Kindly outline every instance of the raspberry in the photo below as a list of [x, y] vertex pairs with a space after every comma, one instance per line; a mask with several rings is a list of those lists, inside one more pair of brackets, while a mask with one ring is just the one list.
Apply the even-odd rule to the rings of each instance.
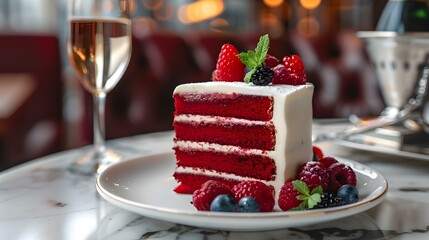
[[286, 56], [283, 58], [283, 62], [284, 66], [288, 69], [291, 74], [296, 74], [299, 76], [303, 76], [305, 72], [304, 67], [304, 65], [301, 59], [298, 55], [293, 55], [291, 56]]
[[265, 58], [264, 65], [269, 68], [273, 68], [277, 66], [279, 64], [279, 60], [275, 57], [271, 55], [267, 54]]
[[234, 194], [236, 201], [238, 201], [244, 197], [249, 196], [254, 198], [259, 205], [261, 212], [269, 212], [273, 211], [274, 205], [275, 203], [273, 195], [273, 189], [268, 186], [260, 181], [244, 181], [234, 186], [232, 190]]
[[313, 153], [313, 161], [317, 161], [323, 158], [324, 156], [324, 155], [322, 151], [319, 147], [315, 146], [312, 147]]
[[284, 65], [280, 64], [276, 66], [272, 69], [274, 72], [274, 76], [272, 80], [272, 83], [275, 84], [287, 84], [288, 80], [289, 72]]
[[319, 186], [321, 186], [324, 192], [328, 190], [329, 190], [329, 180], [330, 182], [329, 174], [327, 170], [323, 165], [322, 163], [318, 162], [310, 161], [301, 166], [300, 170], [298, 174], [297, 179], [302, 181], [306, 183], [310, 189], [311, 190]]
[[322, 163], [325, 167], [327, 170], [332, 164], [337, 163], [339, 162], [335, 159], [336, 158], [331, 157], [322, 157], [324, 158], [320, 158], [318, 161]]
[[302, 201], [297, 199], [297, 196], [301, 194], [295, 189], [292, 183], [293, 182], [287, 182], [287, 183], [283, 185], [280, 191], [279, 195], [278, 204], [280, 208], [284, 211], [290, 210], [290, 209], [298, 207], [301, 203]]
[[210, 206], [213, 200], [219, 195], [224, 194], [229, 195], [233, 195], [231, 189], [219, 182], [214, 180], [209, 180], [203, 184], [201, 188], [193, 192], [192, 199], [193, 204], [197, 210], [204, 211], [208, 211], [210, 210]]
[[296, 74], [290, 74], [287, 80], [288, 83], [286, 84], [293, 85], [302, 85], [306, 84], [306, 75], [305, 72], [303, 76], [300, 76]]
[[302, 62], [301, 58], [297, 55], [293, 55], [291, 56], [285, 56], [283, 59], [283, 63], [288, 72], [288, 74], [283, 78], [282, 82], [283, 84], [296, 85], [301, 85], [306, 83], [306, 75], [303, 62]]
[[221, 49], [216, 66], [216, 70], [212, 74], [212, 80], [215, 81], [243, 81], [245, 74], [245, 66], [237, 56], [239, 53], [237, 49], [231, 44], [224, 44]]
[[272, 69], [265, 67], [261, 67], [263, 68], [258, 68], [252, 75], [250, 81], [254, 83], [256, 85], [261, 85], [259, 86], [267, 85], [270, 83], [274, 75], [274, 73]]
[[329, 176], [330, 174], [329, 186], [329, 190], [332, 192], [336, 193], [341, 186], [347, 184], [354, 186], [356, 186], [357, 182], [356, 175], [354, 171], [351, 167], [346, 165], [342, 163], [334, 163], [328, 168]]
[[296, 74], [290, 72], [284, 65], [280, 64], [278, 65], [272, 69], [274, 72], [274, 76], [272, 80], [273, 85], [274, 84], [280, 84], [297, 85], [301, 85], [306, 83], [306, 76], [305, 72], [302, 77]]

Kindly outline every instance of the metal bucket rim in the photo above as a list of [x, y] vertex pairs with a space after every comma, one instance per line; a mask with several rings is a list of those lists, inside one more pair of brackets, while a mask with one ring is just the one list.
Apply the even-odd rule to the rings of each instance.
[[368, 40], [375, 39], [390, 39], [401, 40], [416, 41], [420, 41], [424, 40], [425, 42], [426, 40], [429, 45], [429, 32], [410, 32], [402, 33], [387, 31], [361, 31], [357, 32], [357, 37]]

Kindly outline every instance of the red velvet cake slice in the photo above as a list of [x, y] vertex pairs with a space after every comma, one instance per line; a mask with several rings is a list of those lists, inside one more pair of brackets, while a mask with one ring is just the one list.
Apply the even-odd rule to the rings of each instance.
[[174, 190], [179, 193], [191, 193], [209, 179], [215, 179], [232, 186], [239, 182], [247, 180], [259, 180], [275, 188], [277, 194], [281, 187], [286, 181], [294, 176], [300, 164], [311, 160], [312, 152], [311, 132], [312, 124], [312, 103], [313, 85], [309, 84], [295, 86], [287, 85], [278, 85], [258, 86], [241, 82], [206, 82], [180, 85], [176, 88], [173, 94], [175, 101], [175, 116], [173, 124], [176, 135], [174, 142], [174, 148], [177, 161], [174, 177], [181, 184]]

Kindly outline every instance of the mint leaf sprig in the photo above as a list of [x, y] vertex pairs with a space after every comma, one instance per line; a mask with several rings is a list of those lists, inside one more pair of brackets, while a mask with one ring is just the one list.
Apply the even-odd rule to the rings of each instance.
[[266, 56], [268, 52], [270, 42], [268, 34], [264, 34], [266, 35], [261, 36], [255, 50], [248, 50], [247, 52], [243, 52], [239, 54], [238, 53], [238, 58], [248, 67], [252, 69], [247, 73], [246, 74], [244, 80], [247, 83], [249, 83], [252, 75], [256, 70], [257, 68], [261, 67], [265, 60]]
[[323, 195], [323, 190], [321, 186], [319, 186], [315, 188], [310, 192], [308, 185], [304, 182], [300, 180], [295, 180], [291, 183], [297, 191], [302, 194], [297, 196], [297, 199], [302, 201], [302, 202], [299, 206], [292, 209], [290, 210], [302, 210], [311, 209], [315, 206], [322, 201], [321, 198], [322, 193]]

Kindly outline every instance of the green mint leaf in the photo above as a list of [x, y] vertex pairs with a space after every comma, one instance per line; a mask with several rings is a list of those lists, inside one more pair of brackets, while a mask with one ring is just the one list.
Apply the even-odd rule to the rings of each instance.
[[308, 208], [307, 201], [304, 201], [297, 207], [289, 209], [293, 211], [298, 210], [306, 210]]
[[304, 195], [308, 196], [310, 195], [310, 191], [308, 185], [304, 182], [300, 180], [294, 180], [292, 183], [292, 184], [297, 191]]
[[257, 46], [253, 52], [253, 50], [249, 50], [246, 52], [239, 53], [237, 56], [241, 60], [243, 64], [250, 68], [257, 68], [261, 67], [265, 60], [269, 47], [269, 39], [268, 34], [261, 36], [257, 45]]
[[256, 68], [251, 69], [249, 72], [246, 73], [244, 80], [245, 83], [250, 83], [250, 81], [251, 77], [256, 70]]
[[250, 50], [246, 52], [243, 52], [237, 55], [238, 57], [242, 62], [244, 64], [248, 67], [253, 68], [255, 68], [257, 63], [256, 62], [255, 56], [255, 52], [251, 50]]
[[308, 200], [309, 196], [305, 195], [299, 195], [295, 198], [298, 200], [303, 201]]
[[317, 193], [312, 195], [308, 198], [308, 208], [312, 209], [315, 206], [319, 203], [321, 202], [321, 195]]
[[262, 64], [265, 60], [266, 55], [268, 52], [270, 42], [268, 34], [264, 34], [266, 35], [261, 36], [255, 50], [257, 61], [259, 64], [257, 65], [262, 65]]
[[315, 194], [319, 194], [322, 195], [323, 194], [323, 190], [321, 186], [319, 184], [319, 186], [315, 188], [311, 191], [311, 195]]

